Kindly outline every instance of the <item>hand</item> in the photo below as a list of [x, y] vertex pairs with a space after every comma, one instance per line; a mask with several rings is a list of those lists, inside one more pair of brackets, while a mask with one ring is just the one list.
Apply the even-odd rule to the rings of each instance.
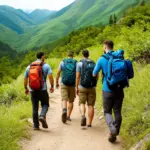
[[77, 87], [76, 92], [76, 94], [79, 95], [79, 89]]
[[59, 86], [59, 83], [56, 83], [56, 87], [58, 90]]
[[29, 94], [29, 90], [27, 89], [25, 89], [25, 94], [28, 95]]
[[50, 93], [53, 93], [54, 92], [54, 88], [50, 88]]

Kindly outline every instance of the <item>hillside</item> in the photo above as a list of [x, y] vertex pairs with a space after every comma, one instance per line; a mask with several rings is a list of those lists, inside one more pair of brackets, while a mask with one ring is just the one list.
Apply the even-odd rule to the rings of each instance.
[[34, 23], [39, 24], [40, 24], [47, 20], [47, 18], [48, 18], [55, 14], [56, 12], [57, 11], [52, 11], [44, 9], [37, 9], [35, 10], [30, 13], [29, 12], [29, 16], [33, 19]]
[[24, 32], [24, 30], [30, 26], [34, 24], [33, 20], [25, 13], [21, 10], [19, 9], [14, 9], [13, 7], [5, 6], [0, 6], [0, 24], [1, 24], [9, 28], [19, 34], [25, 33]]
[[[7, 43], [19, 50], [23, 50], [30, 49], [34, 47], [39, 47], [46, 44], [50, 42], [52, 42], [70, 33], [71, 31], [91, 25], [104, 25], [108, 24], [110, 15], [112, 15], [116, 14], [118, 19], [119, 19], [127, 8], [132, 7], [138, 4], [140, 0], [132, 0], [128, 1], [124, 0], [106, 0], [108, 1], [102, 0], [77, 0], [77, 1], [57, 12], [51, 16], [51, 15], [46, 18], [48, 18], [46, 23], [28, 28], [23, 35], [19, 36], [19, 40], [15, 43], [14, 43], [10, 41], [4, 41]], [[19, 25], [20, 27], [19, 33], [22, 33], [22, 26]], [[3, 36], [0, 40], [2, 40], [3, 42]]]
[[10, 46], [0, 41], [0, 58], [5, 57], [9, 57], [13, 59], [16, 57], [17, 52], [13, 50]]

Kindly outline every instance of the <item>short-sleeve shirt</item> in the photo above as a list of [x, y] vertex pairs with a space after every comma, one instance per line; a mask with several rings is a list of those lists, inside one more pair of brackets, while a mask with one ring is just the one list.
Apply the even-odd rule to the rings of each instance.
[[[47, 84], [45, 78], [47, 78], [47, 74], [48, 75], [52, 74], [52, 70], [50, 66], [51, 65], [45, 64], [43, 66], [43, 75], [44, 85], [42, 90], [47, 90]], [[30, 64], [26, 69], [24, 76], [26, 78], [30, 77], [29, 76], [29, 74]], [[39, 62], [42, 60], [37, 60], [34, 62]], [[32, 91], [32, 89], [29, 90]]]
[[[58, 69], [59, 70], [63, 71], [65, 66], [65, 65], [64, 61], [61, 61], [59, 66]], [[62, 82], [61, 80], [61, 84], [64, 84]]]
[[[81, 62], [79, 62], [77, 63], [76, 72], [79, 72], [81, 77], [82, 67], [83, 63]], [[84, 88], [81, 84], [81, 78], [80, 76], [80, 81], [79, 88]], [[91, 61], [90, 59], [86, 59], [88, 62], [88, 60]], [[92, 87], [95, 88], [95, 87], [96, 86]]]

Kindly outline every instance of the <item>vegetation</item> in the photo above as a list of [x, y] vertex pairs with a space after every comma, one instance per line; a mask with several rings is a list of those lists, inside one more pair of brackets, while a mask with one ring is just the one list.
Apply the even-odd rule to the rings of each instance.
[[[139, 0], [126, 1], [124, 0], [116, 0], [112, 2], [112, 0], [106, 0], [108, 1], [100, 0], [78, 0], [80, 1], [76, 1], [70, 5], [54, 14], [54, 15], [48, 17], [47, 22], [44, 23], [40, 25], [35, 25], [36, 23], [31, 17], [20, 10], [16, 10], [12, 8], [3, 6], [0, 9], [8, 11], [1, 14], [0, 15], [0, 16], [4, 16], [3, 17], [4, 22], [0, 22], [5, 28], [7, 27], [7, 33], [9, 38], [7, 40], [5, 32], [1, 31], [0, 32], [0, 40], [8, 44], [19, 51], [24, 50], [30, 49], [34, 47], [39, 47], [46, 44], [50, 42], [53, 42], [68, 34], [72, 31], [75, 30], [92, 25], [93, 26], [98, 25], [100, 26], [108, 24], [110, 15], [112, 15], [116, 14], [117, 18], [119, 19], [127, 9], [138, 4], [139, 4]], [[15, 33], [12, 34], [13, 30]], [[16, 32], [19, 34], [15, 35]], [[35, 17], [36, 22], [38, 22]], [[11, 14], [11, 19], [10, 16], [10, 12]], [[42, 16], [46, 13], [42, 12], [44, 13]]]
[[[71, 32], [68, 36], [61, 39], [53, 43], [48, 44], [42, 47], [37, 51], [45, 51], [48, 56], [46, 62], [50, 64], [52, 67], [54, 75], [61, 60], [61, 58], [65, 57], [68, 50], [73, 49], [76, 53], [76, 59], [79, 60], [81, 59], [80, 51], [87, 48], [90, 50], [91, 59], [97, 60], [99, 56], [103, 54], [103, 41], [106, 39], [112, 39], [115, 43], [115, 49], [121, 49], [125, 50], [126, 59], [127, 58], [134, 60], [135, 73], [135, 77], [130, 83], [130, 88], [125, 90], [125, 97], [123, 109], [123, 126], [121, 132], [122, 138], [125, 140], [127, 149], [133, 144], [146, 136], [150, 131], [150, 121], [148, 117], [150, 114], [150, 99], [149, 101], [150, 94], [149, 90], [150, 80], [149, 81], [150, 73], [150, 64], [149, 66], [150, 58], [150, 17], [149, 19], [150, 14], [149, 5], [144, 4], [128, 11], [124, 17], [117, 24], [113, 24], [110, 26], [100, 27], [96, 27], [91, 26], [86, 28]], [[15, 59], [16, 63], [10, 61], [9, 58], [4, 57], [0, 59], [0, 68], [1, 82], [4, 83], [8, 82], [13, 81], [19, 73], [21, 73], [26, 66], [35, 60], [35, 55], [36, 51], [32, 51], [23, 56], [20, 55], [20, 59]], [[24, 110], [27, 110], [26, 106], [29, 103], [23, 102], [29, 100], [24, 96], [22, 84], [23, 80], [23, 75], [21, 75], [18, 80], [13, 83], [6, 85], [2, 85], [0, 88], [0, 94], [1, 98], [0, 102], [8, 105], [20, 101], [24, 104]], [[17, 116], [16, 120], [13, 120], [15, 124], [18, 118], [25, 118], [28, 116], [28, 111], [23, 111], [23, 117], [22, 117], [22, 113], [16, 114], [15, 110], [19, 112], [22, 112], [19, 108], [15, 109], [16, 105], [9, 108], [1, 106], [0, 116], [4, 116], [4, 121], [0, 122], [0, 126], [2, 134], [1, 138], [6, 141], [12, 138], [11, 136], [5, 136], [4, 134], [5, 130], [11, 126], [9, 131], [8, 129], [8, 134], [13, 133], [11, 124], [7, 124], [5, 121], [10, 114]], [[18, 136], [19, 134], [19, 138], [25, 134], [22, 131], [20, 135], [16, 130], [16, 135], [14, 134], [12, 145], [18, 140]], [[98, 109], [102, 106], [101, 93], [96, 104]], [[18, 131], [24, 128], [25, 122], [17, 122], [19, 127]], [[101, 80], [98, 85], [98, 94], [101, 90]], [[148, 141], [145, 145], [145, 149], [149, 150], [149, 144]], [[0, 146], [4, 147], [8, 146], [4, 141]], [[1, 125], [2, 127], [7, 126], [2, 130]], [[7, 50], [9, 47], [5, 45]], [[13, 87], [19, 87], [17, 89]], [[18, 68], [18, 73], [16, 68]], [[10, 147], [5, 147], [8, 149]], [[5, 112], [7, 112], [5, 116]]]

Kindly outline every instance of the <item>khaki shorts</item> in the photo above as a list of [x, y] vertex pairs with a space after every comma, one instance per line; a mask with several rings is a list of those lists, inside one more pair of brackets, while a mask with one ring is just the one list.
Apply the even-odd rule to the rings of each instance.
[[96, 89], [94, 88], [82, 88], [80, 89], [79, 90], [79, 104], [86, 104], [86, 102], [88, 106], [94, 106], [95, 105], [96, 97]]
[[75, 88], [76, 87], [72, 86], [61, 85], [61, 94], [62, 100], [66, 100], [70, 102], [70, 103], [74, 102], [75, 96]]

